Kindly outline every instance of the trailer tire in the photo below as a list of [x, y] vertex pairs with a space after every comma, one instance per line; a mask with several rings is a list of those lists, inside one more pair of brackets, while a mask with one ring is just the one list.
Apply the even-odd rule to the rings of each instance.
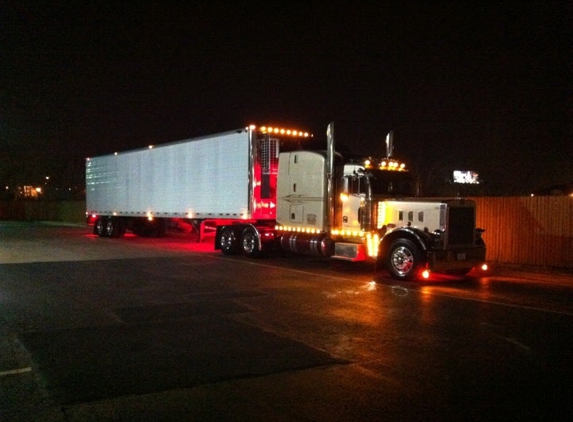
[[239, 244], [237, 236], [235, 232], [232, 228], [228, 227], [224, 227], [221, 231], [219, 241], [219, 246], [223, 254], [228, 255], [237, 255], [239, 248]]
[[251, 227], [247, 227], [243, 232], [241, 238], [241, 244], [243, 252], [247, 257], [252, 258], [257, 258], [262, 255], [261, 250], [259, 246], [259, 237], [255, 229]]
[[385, 265], [391, 276], [396, 279], [401, 280], [412, 280], [417, 276], [422, 264], [422, 256], [418, 247], [411, 241], [407, 239], [398, 239], [392, 243], [385, 258]]
[[105, 236], [112, 238], [117, 238], [121, 236], [125, 231], [122, 227], [123, 227], [123, 220], [119, 218], [113, 217], [107, 219], [105, 226]]
[[94, 223], [94, 225], [93, 234], [97, 235], [100, 237], [105, 237], [106, 235], [105, 233], [106, 219], [102, 217], [98, 217]]

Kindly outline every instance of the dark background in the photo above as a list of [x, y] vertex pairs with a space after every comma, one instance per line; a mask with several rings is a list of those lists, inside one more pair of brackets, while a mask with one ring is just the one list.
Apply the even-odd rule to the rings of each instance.
[[384, 139], [390, 129], [395, 135], [394, 155], [404, 160], [426, 186], [446, 181], [453, 169], [476, 170], [482, 179], [481, 193], [496, 195], [526, 194], [548, 186], [573, 182], [571, 43], [572, 13], [570, 2], [376, 2], [152, 2], [78, 1], [42, 2], [0, 1], [0, 180], [3, 184], [34, 183], [49, 174], [53, 184], [81, 183], [85, 157], [236, 129], [252, 123], [280, 125], [312, 131], [317, 141], [324, 141], [327, 124], [334, 120], [337, 145], [362, 154], [385, 156]]

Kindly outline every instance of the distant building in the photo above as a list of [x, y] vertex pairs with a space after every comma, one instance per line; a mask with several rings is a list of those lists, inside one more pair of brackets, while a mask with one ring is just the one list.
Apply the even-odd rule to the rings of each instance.
[[42, 194], [42, 188], [29, 185], [25, 185], [23, 186], [19, 186], [17, 189], [17, 198], [34, 199], [38, 199]]

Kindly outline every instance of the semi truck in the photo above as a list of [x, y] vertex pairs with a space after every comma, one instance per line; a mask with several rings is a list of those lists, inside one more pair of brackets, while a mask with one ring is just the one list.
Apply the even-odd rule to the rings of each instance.
[[428, 278], [431, 272], [449, 272], [465, 274], [476, 268], [486, 268], [486, 247], [482, 237], [483, 229], [476, 228], [476, 205], [473, 200], [461, 198], [424, 198], [416, 196], [416, 185], [405, 164], [393, 157], [393, 132], [386, 136], [386, 157], [378, 158], [338, 152], [335, 147], [334, 126], [332, 122], [327, 127], [325, 149], [309, 149], [313, 135], [301, 130], [252, 125], [227, 132], [86, 159], [86, 216], [96, 236], [116, 238], [129, 231], [140, 236], [162, 236], [172, 222], [186, 222], [203, 234], [205, 228], [212, 228], [215, 249], [226, 255], [242, 254], [253, 259], [278, 251], [308, 254], [335, 260], [372, 262], [385, 268], [393, 278], [401, 280]]

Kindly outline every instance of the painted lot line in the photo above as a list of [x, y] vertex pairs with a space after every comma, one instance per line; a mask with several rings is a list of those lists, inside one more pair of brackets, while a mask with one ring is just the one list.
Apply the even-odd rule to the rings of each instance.
[[24, 373], [29, 372], [33, 369], [30, 367], [26, 367], [24, 368], [14, 369], [12, 370], [0, 371], [0, 377], [11, 375], [21, 374]]

